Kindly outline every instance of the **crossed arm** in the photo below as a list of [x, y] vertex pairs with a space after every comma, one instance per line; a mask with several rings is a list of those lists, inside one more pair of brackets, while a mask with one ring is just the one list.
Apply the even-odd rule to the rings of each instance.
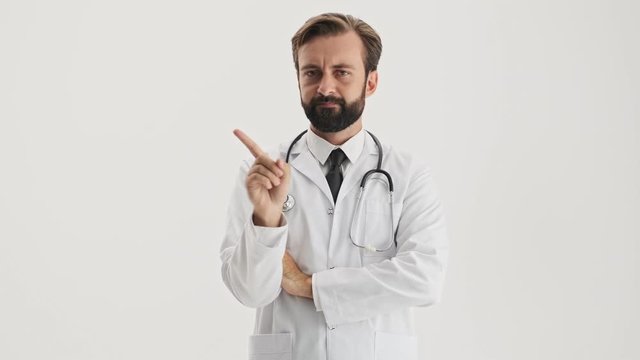
[[[290, 177], [290, 171], [288, 165], [281, 160], [274, 161], [245, 133], [237, 129], [233, 132], [239, 140], [243, 143], [255, 158], [254, 162], [247, 172], [245, 184], [249, 198], [253, 206], [252, 219], [256, 226], [276, 227], [282, 221], [281, 206], [287, 193]], [[311, 277], [301, 272], [299, 268], [291, 256], [285, 251], [282, 261], [282, 278], [281, 285], [283, 289], [292, 295], [312, 298]]]
[[281, 286], [283, 290], [284, 290], [291, 295], [313, 299], [312, 286], [312, 277], [302, 272], [294, 260], [289, 253], [285, 251], [283, 258], [283, 270]]

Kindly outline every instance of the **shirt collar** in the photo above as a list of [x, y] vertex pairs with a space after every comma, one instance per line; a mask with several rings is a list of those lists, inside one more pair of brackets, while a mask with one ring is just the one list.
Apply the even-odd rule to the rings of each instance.
[[364, 130], [361, 129], [357, 134], [353, 136], [341, 145], [337, 146], [330, 143], [310, 130], [307, 132], [306, 141], [308, 147], [312, 154], [323, 166], [327, 160], [328, 157], [333, 150], [339, 148], [344, 152], [349, 160], [352, 164], [356, 162], [363, 150], [365, 137], [364, 134]]

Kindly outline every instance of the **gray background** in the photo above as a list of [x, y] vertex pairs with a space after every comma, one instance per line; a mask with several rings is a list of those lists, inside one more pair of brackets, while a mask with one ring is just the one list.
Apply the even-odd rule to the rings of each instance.
[[300, 1], [217, 3], [210, 1], [0, 1], [0, 11], [0, 359], [245, 359], [247, 338], [253, 327], [253, 310], [241, 306], [225, 288], [220, 278], [218, 251], [225, 226], [229, 193], [241, 160], [249, 154], [230, 132], [238, 126], [265, 148], [290, 139], [309, 124], [300, 107], [289, 39], [305, 19], [324, 11], [341, 11], [360, 16], [380, 32], [384, 43], [378, 92], [366, 102], [365, 125], [384, 141], [412, 151], [431, 163], [445, 206], [451, 238], [451, 259], [442, 303], [415, 312], [422, 359], [640, 359], [640, 248], [640, 4], [636, 1], [442, 1], [438, 2]]

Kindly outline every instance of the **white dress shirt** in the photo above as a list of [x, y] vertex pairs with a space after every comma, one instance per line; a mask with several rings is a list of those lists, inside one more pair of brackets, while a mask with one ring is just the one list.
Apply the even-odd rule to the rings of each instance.
[[332, 151], [338, 148], [342, 149], [346, 156], [348, 161], [344, 161], [340, 167], [344, 176], [351, 164], [355, 163], [361, 154], [364, 147], [365, 132], [362, 128], [358, 133], [341, 145], [338, 146], [330, 143], [316, 134], [311, 130], [307, 131], [306, 142], [308, 148], [314, 157], [320, 164], [324, 175], [328, 174], [329, 166], [327, 160]]

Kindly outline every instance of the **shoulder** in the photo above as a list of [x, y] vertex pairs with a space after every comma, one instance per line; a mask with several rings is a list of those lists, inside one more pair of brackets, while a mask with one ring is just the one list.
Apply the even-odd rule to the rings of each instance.
[[426, 154], [418, 153], [406, 150], [406, 149], [394, 144], [384, 143], [382, 145], [384, 157], [383, 166], [385, 163], [389, 166], [404, 174], [412, 177], [419, 174], [430, 173], [431, 169], [426, 160]]
[[408, 150], [387, 144], [383, 146], [385, 160], [383, 162], [382, 168], [388, 171], [393, 178], [396, 190], [400, 197], [407, 198], [421, 199], [424, 203], [430, 203], [439, 196], [432, 168], [426, 160], [427, 154]]

